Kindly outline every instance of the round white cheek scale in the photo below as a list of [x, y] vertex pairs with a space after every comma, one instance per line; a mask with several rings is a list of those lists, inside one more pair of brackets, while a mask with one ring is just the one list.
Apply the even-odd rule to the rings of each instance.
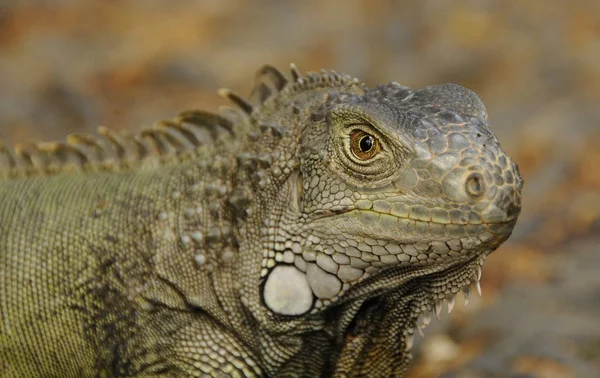
[[312, 308], [313, 302], [313, 293], [307, 281], [306, 275], [293, 266], [287, 265], [281, 265], [275, 267], [268, 277], [263, 289], [263, 294], [264, 302], [271, 311], [283, 315], [300, 315], [306, 313]]

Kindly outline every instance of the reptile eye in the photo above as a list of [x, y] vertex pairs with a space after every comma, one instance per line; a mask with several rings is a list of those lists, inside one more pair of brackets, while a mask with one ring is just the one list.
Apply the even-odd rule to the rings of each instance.
[[362, 152], [368, 152], [372, 148], [374, 143], [374, 139], [372, 136], [368, 135], [361, 138], [359, 142], [359, 146]]
[[350, 149], [354, 156], [362, 160], [367, 160], [372, 158], [380, 152], [381, 146], [378, 140], [373, 136], [363, 131], [363, 130], [358, 129], [351, 132], [350, 137]]

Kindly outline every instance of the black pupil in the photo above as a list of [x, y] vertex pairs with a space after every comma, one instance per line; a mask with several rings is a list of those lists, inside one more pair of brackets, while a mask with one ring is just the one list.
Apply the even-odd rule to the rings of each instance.
[[373, 146], [373, 137], [369, 135], [362, 137], [359, 143], [359, 146], [362, 152], [368, 152]]

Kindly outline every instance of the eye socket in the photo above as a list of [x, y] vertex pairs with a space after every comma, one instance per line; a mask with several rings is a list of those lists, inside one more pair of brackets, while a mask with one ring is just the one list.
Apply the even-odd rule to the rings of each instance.
[[353, 155], [359, 159], [363, 160], [367, 160], [372, 158], [378, 154], [381, 150], [381, 145], [378, 139], [362, 130], [356, 129], [351, 132], [350, 137], [350, 148]]

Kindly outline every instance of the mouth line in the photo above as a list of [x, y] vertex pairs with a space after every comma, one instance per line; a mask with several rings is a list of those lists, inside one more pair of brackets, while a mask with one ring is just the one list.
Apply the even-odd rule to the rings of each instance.
[[323, 214], [324, 215], [317, 216], [316, 220], [326, 219], [340, 215], [355, 213], [369, 213], [393, 217], [400, 220], [407, 220], [417, 222], [434, 224], [439, 225], [470, 226], [469, 225], [475, 226], [484, 225], [482, 226], [500, 225], [504, 225], [512, 223], [516, 221], [518, 217], [507, 218], [509, 219], [499, 222], [477, 222], [479, 223], [471, 222], [462, 223], [446, 222], [441, 222], [430, 220], [426, 220], [400, 216], [394, 214], [381, 212], [370, 209], [362, 209], [352, 208], [354, 209], [342, 210], [337, 211], [335, 210], [330, 210]]

